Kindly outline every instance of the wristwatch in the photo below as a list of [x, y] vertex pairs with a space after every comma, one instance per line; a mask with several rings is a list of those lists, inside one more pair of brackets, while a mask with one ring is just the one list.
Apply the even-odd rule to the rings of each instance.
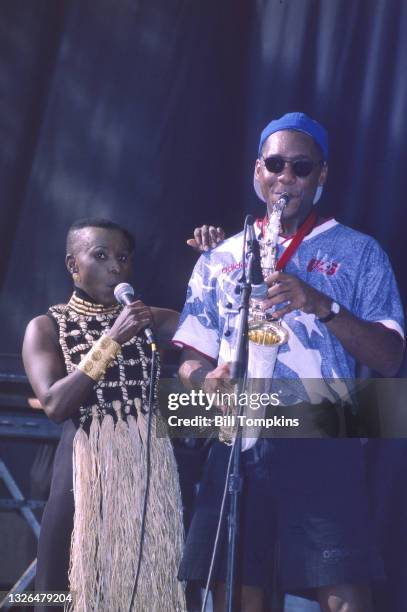
[[329, 314], [324, 317], [316, 319], [320, 322], [325, 323], [326, 323], [330, 321], [339, 313], [341, 308], [339, 304], [336, 301], [332, 300], [331, 302]]

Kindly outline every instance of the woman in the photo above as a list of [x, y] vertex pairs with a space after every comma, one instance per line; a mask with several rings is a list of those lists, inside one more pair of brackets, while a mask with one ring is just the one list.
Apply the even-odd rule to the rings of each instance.
[[[51, 307], [47, 313], [32, 320], [27, 327], [23, 348], [23, 360], [29, 380], [46, 413], [53, 421], [64, 423], [61, 440], [56, 454], [50, 497], [44, 513], [39, 544], [36, 591], [70, 590], [75, 594], [72, 610], [129, 611], [137, 568], [146, 477], [146, 447], [148, 400], [151, 383], [156, 388], [159, 373], [150, 381], [152, 351], [142, 330], [147, 326], [153, 329], [159, 343], [171, 339], [179, 316], [175, 311], [145, 306], [140, 300], [123, 307], [117, 304], [113, 293], [115, 285], [130, 280], [133, 263], [134, 240], [126, 230], [107, 220], [91, 219], [75, 223], [68, 232], [66, 264], [74, 283], [74, 292], [68, 303]], [[170, 441], [156, 435], [154, 426], [151, 448], [151, 474], [140, 575], [132, 609], [140, 611], [185, 610], [184, 591], [176, 577], [182, 544], [182, 512], [177, 470]]]

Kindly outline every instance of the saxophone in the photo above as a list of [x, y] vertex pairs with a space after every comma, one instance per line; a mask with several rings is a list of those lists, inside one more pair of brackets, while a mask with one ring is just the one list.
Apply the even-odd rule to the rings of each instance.
[[[274, 308], [267, 311], [263, 311], [259, 300], [251, 299], [251, 304], [249, 312], [248, 335], [249, 340], [257, 345], [273, 345], [277, 346], [285, 343], [288, 339], [288, 333], [279, 320], [272, 319], [272, 315]], [[265, 279], [276, 270], [278, 237], [280, 229], [281, 219], [282, 213], [289, 199], [288, 194], [284, 193], [275, 204], [269, 218], [269, 222], [266, 227], [264, 237], [259, 240], [261, 262], [262, 272]]]
[[[288, 333], [279, 320], [272, 319], [273, 308], [267, 311], [261, 310], [261, 300], [251, 299], [249, 312], [248, 331], [249, 345], [246, 387], [245, 391], [249, 398], [252, 393], [266, 393], [271, 392], [272, 378], [278, 351], [278, 347], [288, 341]], [[263, 238], [259, 240], [261, 264], [264, 280], [275, 271], [277, 260], [277, 247], [282, 213], [289, 200], [289, 195], [284, 193], [274, 206]], [[237, 431], [237, 423], [233, 420], [236, 413], [236, 407], [228, 406], [224, 413], [224, 423], [219, 429], [218, 437], [220, 441], [228, 445], [232, 445]], [[243, 426], [242, 433], [242, 452], [254, 446], [261, 432], [261, 426], [257, 425]], [[262, 417], [265, 413], [265, 406], [255, 416]]]

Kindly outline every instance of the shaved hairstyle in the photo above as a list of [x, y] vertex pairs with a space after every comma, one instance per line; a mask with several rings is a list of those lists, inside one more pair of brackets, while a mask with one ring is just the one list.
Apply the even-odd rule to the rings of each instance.
[[80, 241], [80, 230], [88, 228], [99, 228], [118, 231], [121, 232], [127, 241], [130, 252], [133, 252], [135, 248], [135, 242], [134, 238], [130, 232], [116, 223], [107, 219], [95, 217], [96, 218], [85, 218], [74, 222], [71, 226], [68, 231], [66, 243], [66, 250], [67, 254], [72, 254], [76, 250], [78, 242]]

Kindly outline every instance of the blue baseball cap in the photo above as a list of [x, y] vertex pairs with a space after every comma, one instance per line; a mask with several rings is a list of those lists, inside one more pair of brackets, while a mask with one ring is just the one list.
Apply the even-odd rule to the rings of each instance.
[[328, 158], [328, 137], [326, 129], [321, 124], [307, 116], [306, 114], [298, 112], [293, 113], [288, 113], [277, 119], [271, 121], [264, 129], [261, 134], [258, 151], [258, 156], [261, 156], [263, 146], [268, 137], [274, 133], [283, 130], [296, 130], [304, 133], [312, 137], [319, 146], [322, 152], [325, 162]]

